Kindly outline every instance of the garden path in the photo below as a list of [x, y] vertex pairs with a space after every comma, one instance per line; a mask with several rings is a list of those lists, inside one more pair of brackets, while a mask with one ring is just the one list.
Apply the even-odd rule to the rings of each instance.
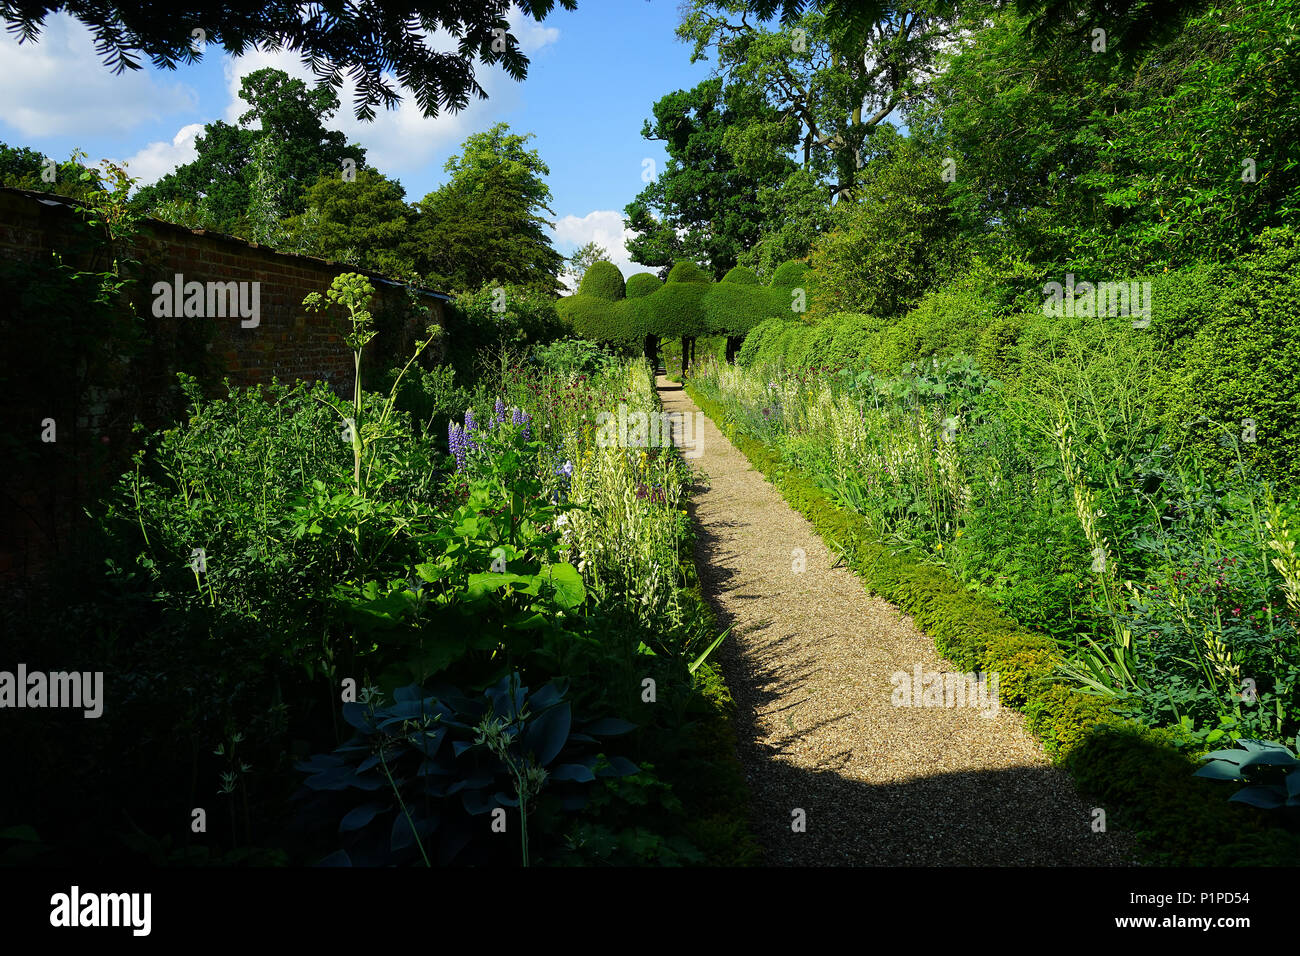
[[[690, 508], [698, 532], [695, 556], [706, 596], [731, 633], [716, 652], [737, 707], [738, 753], [751, 790], [751, 826], [771, 865], [1126, 865], [1134, 860], [1125, 835], [1092, 832], [1093, 810], [1081, 800], [1065, 773], [1051, 765], [1017, 713], [1004, 707], [986, 718], [977, 707], [894, 707], [891, 678], [896, 672], [951, 672], [954, 666], [938, 655], [932, 641], [892, 604], [867, 593], [853, 571], [839, 567], [811, 524], [794, 510], [674, 382], [660, 376], [657, 385], [666, 411], [690, 413], [701, 456], [689, 459], [697, 475]], [[806, 813], [806, 832], [793, 832], [794, 810]], [[802, 549], [807, 569], [794, 573], [795, 549]]]

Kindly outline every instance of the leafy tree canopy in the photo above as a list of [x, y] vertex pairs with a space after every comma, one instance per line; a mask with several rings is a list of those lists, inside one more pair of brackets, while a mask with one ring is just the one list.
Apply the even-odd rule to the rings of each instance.
[[334, 115], [340, 102], [329, 88], [311, 88], [281, 71], [266, 67], [244, 77], [239, 95], [249, 106], [235, 126], [219, 121], [207, 125], [196, 141], [197, 158], [140, 191], [135, 202], [150, 213], [170, 202], [195, 209], [208, 228], [274, 243], [279, 240], [278, 223], [283, 218], [303, 212], [305, 191], [324, 175], [339, 176], [365, 164], [365, 150], [347, 143], [343, 133], [325, 128], [324, 122]]
[[[201, 39], [237, 56], [251, 49], [298, 51], [320, 81], [337, 93], [346, 75], [356, 81], [355, 114], [361, 120], [373, 119], [376, 105], [393, 108], [402, 98], [391, 78], [411, 94], [426, 117], [465, 109], [471, 97], [487, 99], [474, 71], [478, 62], [500, 65], [515, 81], [525, 78], [529, 62], [509, 30], [507, 15], [512, 4], [539, 23], [555, 8], [557, 0], [421, 0], [417, 2], [313, 3], [279, 0], [182, 0], [166, 4], [104, 0], [0, 0], [0, 19], [25, 42], [37, 40], [48, 13], [65, 11], [90, 29], [103, 62], [116, 73], [141, 68], [140, 57], [147, 57], [156, 67], [174, 69], [178, 63], [195, 63], [203, 54], [192, 31], [202, 30]], [[427, 42], [438, 30], [456, 39], [455, 50], [436, 50]], [[576, 10], [576, 0], [558, 0], [561, 9]]]
[[461, 154], [448, 160], [449, 182], [421, 199], [415, 233], [417, 265], [434, 286], [457, 292], [476, 290], [488, 283], [510, 283], [555, 293], [565, 260], [552, 246], [543, 213], [550, 213], [551, 193], [543, 178], [550, 171], [535, 150], [525, 148], [532, 135], [513, 134], [504, 122], [467, 139]]

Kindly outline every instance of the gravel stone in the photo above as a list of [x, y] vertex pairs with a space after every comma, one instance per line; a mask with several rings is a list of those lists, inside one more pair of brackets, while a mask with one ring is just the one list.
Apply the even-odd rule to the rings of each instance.
[[[689, 459], [697, 475], [689, 511], [697, 527], [696, 561], [707, 598], [730, 633], [716, 653], [737, 707], [738, 754], [750, 785], [752, 826], [769, 865], [857, 865], [1112, 866], [1135, 865], [1131, 841], [1125, 833], [1093, 833], [1093, 812], [1025, 728], [1023, 715], [1003, 706], [987, 717], [978, 707], [899, 707], [892, 703], [894, 673], [956, 671], [906, 614], [868, 592], [853, 571], [839, 567], [811, 524], [793, 508], [699, 410], [680, 387], [661, 376], [657, 385], [666, 411], [690, 413], [703, 443], [702, 456]], [[793, 549], [803, 549], [807, 569], [795, 574]], [[806, 832], [793, 832], [796, 809], [806, 815]]]

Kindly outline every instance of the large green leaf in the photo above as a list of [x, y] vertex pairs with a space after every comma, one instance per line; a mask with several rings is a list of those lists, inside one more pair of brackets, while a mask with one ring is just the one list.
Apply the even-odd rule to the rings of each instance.
[[586, 599], [586, 591], [580, 573], [571, 563], [565, 562], [549, 566], [544, 574], [548, 582], [555, 590], [555, 600], [565, 610], [579, 607]]

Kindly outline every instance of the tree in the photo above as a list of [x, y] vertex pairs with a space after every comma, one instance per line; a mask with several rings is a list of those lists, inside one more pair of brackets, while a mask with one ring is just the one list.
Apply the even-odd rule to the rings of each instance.
[[[297, 50], [322, 83], [337, 93], [346, 74], [357, 82], [355, 110], [358, 119], [373, 120], [376, 105], [393, 108], [402, 96], [388, 79], [395, 76], [427, 117], [464, 109], [471, 97], [488, 98], [475, 76], [476, 63], [499, 64], [515, 81], [525, 78], [530, 61], [519, 49], [506, 17], [512, 4], [539, 23], [555, 8], [557, 0], [419, 0], [405, 3], [388, 0], [354, 4], [243, 0], [182, 0], [167, 4], [102, 0], [0, 0], [0, 16], [23, 43], [37, 40], [48, 13], [62, 10], [89, 27], [105, 63], [116, 73], [140, 68], [139, 56], [146, 56], [159, 68], [174, 69], [178, 63], [194, 63], [203, 56], [192, 31], [201, 30], [201, 41], [218, 45], [236, 56], [251, 48]], [[455, 51], [434, 48], [428, 41], [438, 31], [456, 39]], [[558, 0], [561, 9], [576, 10], [576, 0]]]
[[724, 88], [721, 78], [713, 78], [687, 91], [672, 92], [654, 104], [654, 125], [647, 119], [641, 132], [646, 139], [663, 141], [669, 158], [664, 170], [625, 208], [626, 226], [637, 234], [627, 245], [634, 261], [666, 271], [677, 259], [688, 258], [704, 262], [718, 279], [737, 263], [739, 256], [757, 242], [763, 230], [762, 210], [756, 197], [761, 186], [779, 184], [795, 167], [784, 151], [794, 144], [774, 134], [763, 137], [768, 149], [748, 153], [744, 167], [726, 146], [730, 129], [753, 122], [772, 130], [772, 111], [742, 88]]
[[1241, 245], [1266, 227], [1291, 223], [1300, 207], [1300, 168], [1295, 161], [1295, 145], [1300, 139], [1300, 51], [1291, 40], [1300, 24], [1298, 11], [1262, 0], [1249, 0], [1189, 19], [1174, 38], [1139, 57], [1131, 69], [1115, 50], [1095, 50], [1066, 31], [1048, 48], [1030, 41], [1027, 20], [1009, 9], [998, 14], [953, 56], [913, 119], [913, 128], [926, 127], [945, 143], [955, 174], [949, 190], [964, 233], [986, 244], [992, 234], [1006, 238], [1028, 261], [1059, 271], [1129, 273], [1148, 267], [1234, 257]]
[[814, 312], [855, 312], [889, 319], [910, 310], [953, 264], [957, 256], [956, 225], [940, 173], [941, 159], [935, 148], [888, 128], [873, 140], [880, 153], [865, 165], [863, 179], [853, 198], [841, 200], [834, 208], [834, 227], [815, 242], [810, 260], [819, 280], [811, 297]]
[[[690, 0], [677, 31], [679, 37], [693, 43], [692, 63], [715, 55], [717, 75], [763, 99], [772, 109], [769, 125], [794, 125], [802, 167], [832, 181], [828, 199], [853, 188], [867, 140], [908, 102], [931, 73], [941, 48], [955, 36], [953, 3], [935, 0], [906, 4], [829, 0], [807, 5], [799, 0]], [[784, 29], [770, 30], [761, 24], [781, 8]], [[764, 136], [748, 133], [755, 146], [751, 153], [762, 151]], [[746, 154], [733, 143], [732, 148], [741, 158]], [[748, 19], [757, 12], [758, 23]]]
[[[103, 176], [99, 169], [85, 166], [82, 161], [87, 158], [85, 153], [75, 150], [69, 159], [50, 165], [50, 158], [28, 147], [11, 147], [0, 142], [0, 186], [57, 194], [76, 199], [86, 199], [97, 190], [104, 188]], [[89, 178], [83, 178], [89, 172]]]
[[399, 183], [372, 169], [360, 169], [352, 181], [334, 173], [323, 176], [305, 194], [305, 211], [284, 221], [285, 240], [280, 247], [284, 251], [313, 255], [346, 263], [394, 278], [404, 278], [415, 274], [414, 248], [409, 235], [415, 212], [405, 201], [405, 191]]
[[570, 256], [567, 260], [570, 264], [565, 273], [571, 277], [575, 289], [580, 284], [588, 268], [597, 261], [608, 261], [610, 255], [606, 249], [595, 242], [591, 241], [583, 245]]
[[273, 244], [280, 241], [279, 221], [304, 211], [304, 192], [324, 175], [340, 176], [365, 164], [365, 150], [347, 143], [343, 133], [326, 129], [323, 123], [335, 114], [340, 102], [329, 88], [310, 88], [303, 82], [270, 67], [250, 73], [242, 80], [240, 96], [249, 106], [235, 127], [220, 121], [208, 124], [196, 142], [197, 158], [140, 191], [135, 202], [145, 211], [165, 211], [168, 201], [192, 212], [213, 230], [243, 235]]
[[535, 151], [525, 147], [534, 134], [514, 135], [504, 123], [466, 139], [460, 156], [453, 156], [444, 167], [451, 176], [447, 183], [420, 200], [414, 232], [416, 263], [430, 284], [448, 291], [471, 292], [490, 282], [526, 286], [551, 293], [559, 292], [558, 277], [566, 259], [552, 247], [543, 213], [550, 213], [551, 193], [543, 178], [550, 170]]

